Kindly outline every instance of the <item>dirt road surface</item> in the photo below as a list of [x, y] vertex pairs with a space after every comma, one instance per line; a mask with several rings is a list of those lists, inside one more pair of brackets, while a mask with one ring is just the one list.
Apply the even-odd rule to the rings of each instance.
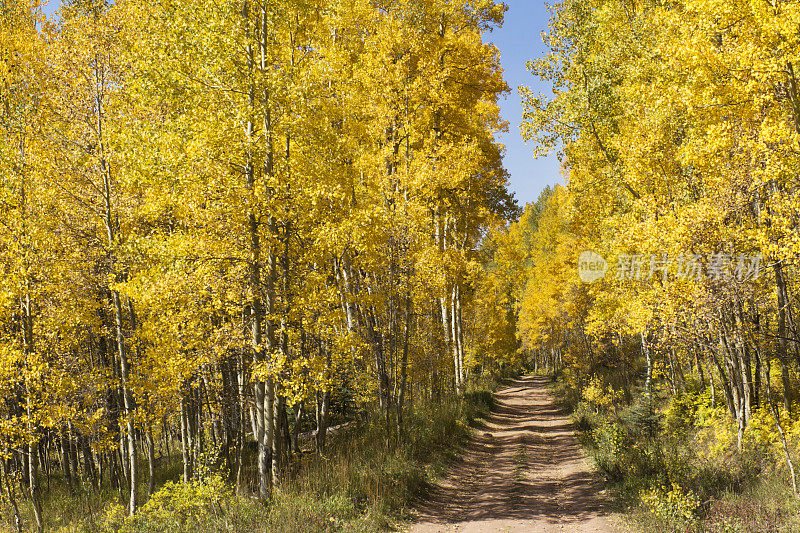
[[411, 533], [575, 532], [586, 533], [622, 533], [618, 519], [609, 513], [610, 502], [601, 482], [575, 438], [569, 415], [557, 406], [547, 390], [547, 377], [531, 376], [517, 379], [496, 392], [495, 408], [484, 425], [477, 428], [460, 461], [455, 464], [448, 476], [417, 509], [418, 520], [410, 529]]

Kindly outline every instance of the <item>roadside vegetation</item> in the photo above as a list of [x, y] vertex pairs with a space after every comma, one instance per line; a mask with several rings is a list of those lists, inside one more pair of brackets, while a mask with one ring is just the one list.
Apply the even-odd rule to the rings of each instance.
[[426, 488], [462, 438], [488, 381], [522, 368], [555, 373], [585, 442], [638, 528], [683, 531], [797, 531], [800, 401], [800, 3], [796, 0], [562, 0], [552, 3], [546, 55], [528, 63], [529, 71], [555, 89], [545, 96], [520, 87], [524, 110], [522, 132], [537, 156], [559, 150], [565, 181], [519, 211], [502, 164], [500, 99], [507, 91], [497, 49], [485, 40], [503, 21], [506, 5], [492, 0], [335, 1], [69, 0], [48, 18], [40, 0], [0, 1], [0, 433], [0, 501], [2, 526], [13, 530], [235, 531], [263, 527], [270, 531], [373, 530], [389, 527]]
[[519, 211], [503, 167], [498, 99], [507, 91], [497, 50], [483, 35], [501, 24], [507, 7], [497, 1], [251, 0], [115, 0], [1, 0], [0, 17], [0, 528], [19, 532], [101, 528], [144, 531], [376, 529], [397, 518], [461, 438], [471, 412], [470, 391], [520, 362], [513, 306], [484, 241], [487, 234], [502, 232]]
[[577, 424], [601, 471], [616, 488], [636, 527], [644, 531], [798, 531], [797, 469], [800, 458], [800, 313], [798, 257], [800, 153], [800, 2], [789, 0], [754, 2], [747, 0], [563, 0], [552, 3], [546, 55], [529, 62], [530, 73], [555, 87], [550, 95], [521, 89], [525, 111], [522, 130], [538, 154], [559, 150], [566, 183], [548, 191], [509, 228], [502, 246], [523, 280], [513, 282], [522, 350], [557, 372], [563, 398], [574, 408]]
[[[745, 436], [742, 452], [737, 451], [737, 427], [723, 405], [715, 407], [709, 391], [702, 391], [696, 383], [690, 383], [686, 392], [673, 396], [660, 385], [654, 386], [653, 399], [640, 388], [633, 402], [628, 404], [610, 388], [604, 388], [595, 380], [580, 388], [562, 372], [552, 387], [559, 400], [573, 411], [573, 419], [581, 441], [614, 495], [629, 524], [635, 531], [758, 532], [763, 531], [790, 532], [800, 530], [800, 504], [794, 494], [784, 452], [769, 409], [759, 410]], [[785, 420], [790, 436], [788, 444], [793, 452], [800, 446], [800, 424]]]
[[[409, 411], [405, 437], [401, 446], [387, 449], [384, 428], [366, 413], [340, 433], [333, 434], [324, 455], [307, 449], [298, 460], [295, 472], [288, 473], [280, 489], [266, 504], [251, 490], [236, 491], [227, 471], [216, 468], [213, 455], [189, 483], [183, 483], [180, 456], [158, 457], [155, 493], [148, 498], [146, 492], [141, 495], [144, 504], [134, 517], [129, 517], [121, 493], [108, 486], [97, 489], [82, 481], [68, 487], [60, 476], [53, 476], [44, 492], [43, 518], [53, 531], [98, 532], [258, 532], [315, 533], [328, 531], [374, 532], [391, 530], [406, 521], [412, 501], [423, 498], [459, 452], [469, 433], [469, 427], [491, 409], [492, 395], [488, 389], [477, 389], [458, 400], [454, 398], [437, 404], [434, 408]], [[0, 503], [0, 514], [4, 520], [3, 528], [14, 529], [9, 519], [16, 513], [5, 498]], [[16, 502], [24, 524], [34, 520], [30, 501]], [[246, 485], [255, 485], [257, 480], [252, 475]]]

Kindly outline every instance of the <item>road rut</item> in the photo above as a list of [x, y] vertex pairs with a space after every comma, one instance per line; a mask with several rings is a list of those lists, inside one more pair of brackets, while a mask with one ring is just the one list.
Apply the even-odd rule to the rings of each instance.
[[525, 376], [507, 384], [495, 394], [495, 407], [484, 425], [477, 428], [460, 461], [456, 463], [447, 477], [416, 510], [419, 519], [410, 529], [411, 533], [455, 532], [466, 533], [517, 532], [579, 532], [618, 533], [623, 531], [616, 518], [609, 513], [610, 502], [603, 489], [603, 484], [594, 471], [575, 437], [569, 414], [556, 405], [547, 388], [547, 378], [542, 376]]

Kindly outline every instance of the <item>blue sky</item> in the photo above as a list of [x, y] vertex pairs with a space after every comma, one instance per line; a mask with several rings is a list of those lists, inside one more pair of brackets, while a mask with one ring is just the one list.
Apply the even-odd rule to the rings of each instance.
[[[520, 205], [535, 201], [545, 186], [561, 182], [559, 163], [555, 155], [534, 160], [531, 148], [523, 141], [519, 128], [522, 116], [522, 105], [516, 88], [521, 85], [528, 85], [536, 92], [551, 94], [551, 86], [539, 83], [525, 68], [526, 61], [542, 56], [546, 52], [541, 37], [541, 32], [547, 30], [549, 15], [543, 0], [504, 0], [510, 9], [506, 13], [504, 26], [485, 35], [485, 39], [492, 42], [499, 48], [506, 81], [512, 90], [500, 103], [502, 116], [509, 123], [508, 132], [501, 135], [499, 140], [506, 146], [504, 165], [511, 175], [510, 189], [515, 193]], [[44, 11], [51, 15], [61, 3], [57, 0], [50, 0]]]
[[508, 6], [503, 27], [485, 35], [485, 39], [492, 42], [499, 48], [506, 79], [511, 91], [500, 103], [502, 116], [509, 123], [508, 132], [501, 135], [500, 140], [506, 147], [504, 166], [511, 174], [511, 190], [515, 192], [520, 205], [535, 201], [545, 186], [561, 182], [560, 165], [555, 153], [546, 158], [534, 159], [531, 147], [526, 145], [521, 136], [519, 128], [522, 116], [522, 105], [516, 88], [522, 84], [531, 87], [533, 91], [551, 95], [552, 87], [548, 84], [542, 84], [525, 69], [525, 62], [540, 57], [546, 52], [541, 33], [547, 30], [549, 15], [543, 0], [504, 0]]

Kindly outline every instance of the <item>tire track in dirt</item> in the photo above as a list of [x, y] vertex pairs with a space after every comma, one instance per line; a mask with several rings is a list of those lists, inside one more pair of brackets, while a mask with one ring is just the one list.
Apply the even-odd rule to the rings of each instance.
[[539, 532], [618, 533], [623, 530], [609, 512], [610, 502], [603, 490], [603, 484], [593, 470], [575, 437], [569, 415], [557, 406], [547, 390], [547, 377], [528, 376], [517, 379], [500, 389], [495, 395], [495, 407], [484, 425], [476, 429], [465, 449], [462, 459], [454, 465], [446, 479], [434, 489], [428, 500], [419, 504], [416, 509], [418, 520], [410, 529], [411, 533], [457, 532], [462, 533], [517, 532]]

